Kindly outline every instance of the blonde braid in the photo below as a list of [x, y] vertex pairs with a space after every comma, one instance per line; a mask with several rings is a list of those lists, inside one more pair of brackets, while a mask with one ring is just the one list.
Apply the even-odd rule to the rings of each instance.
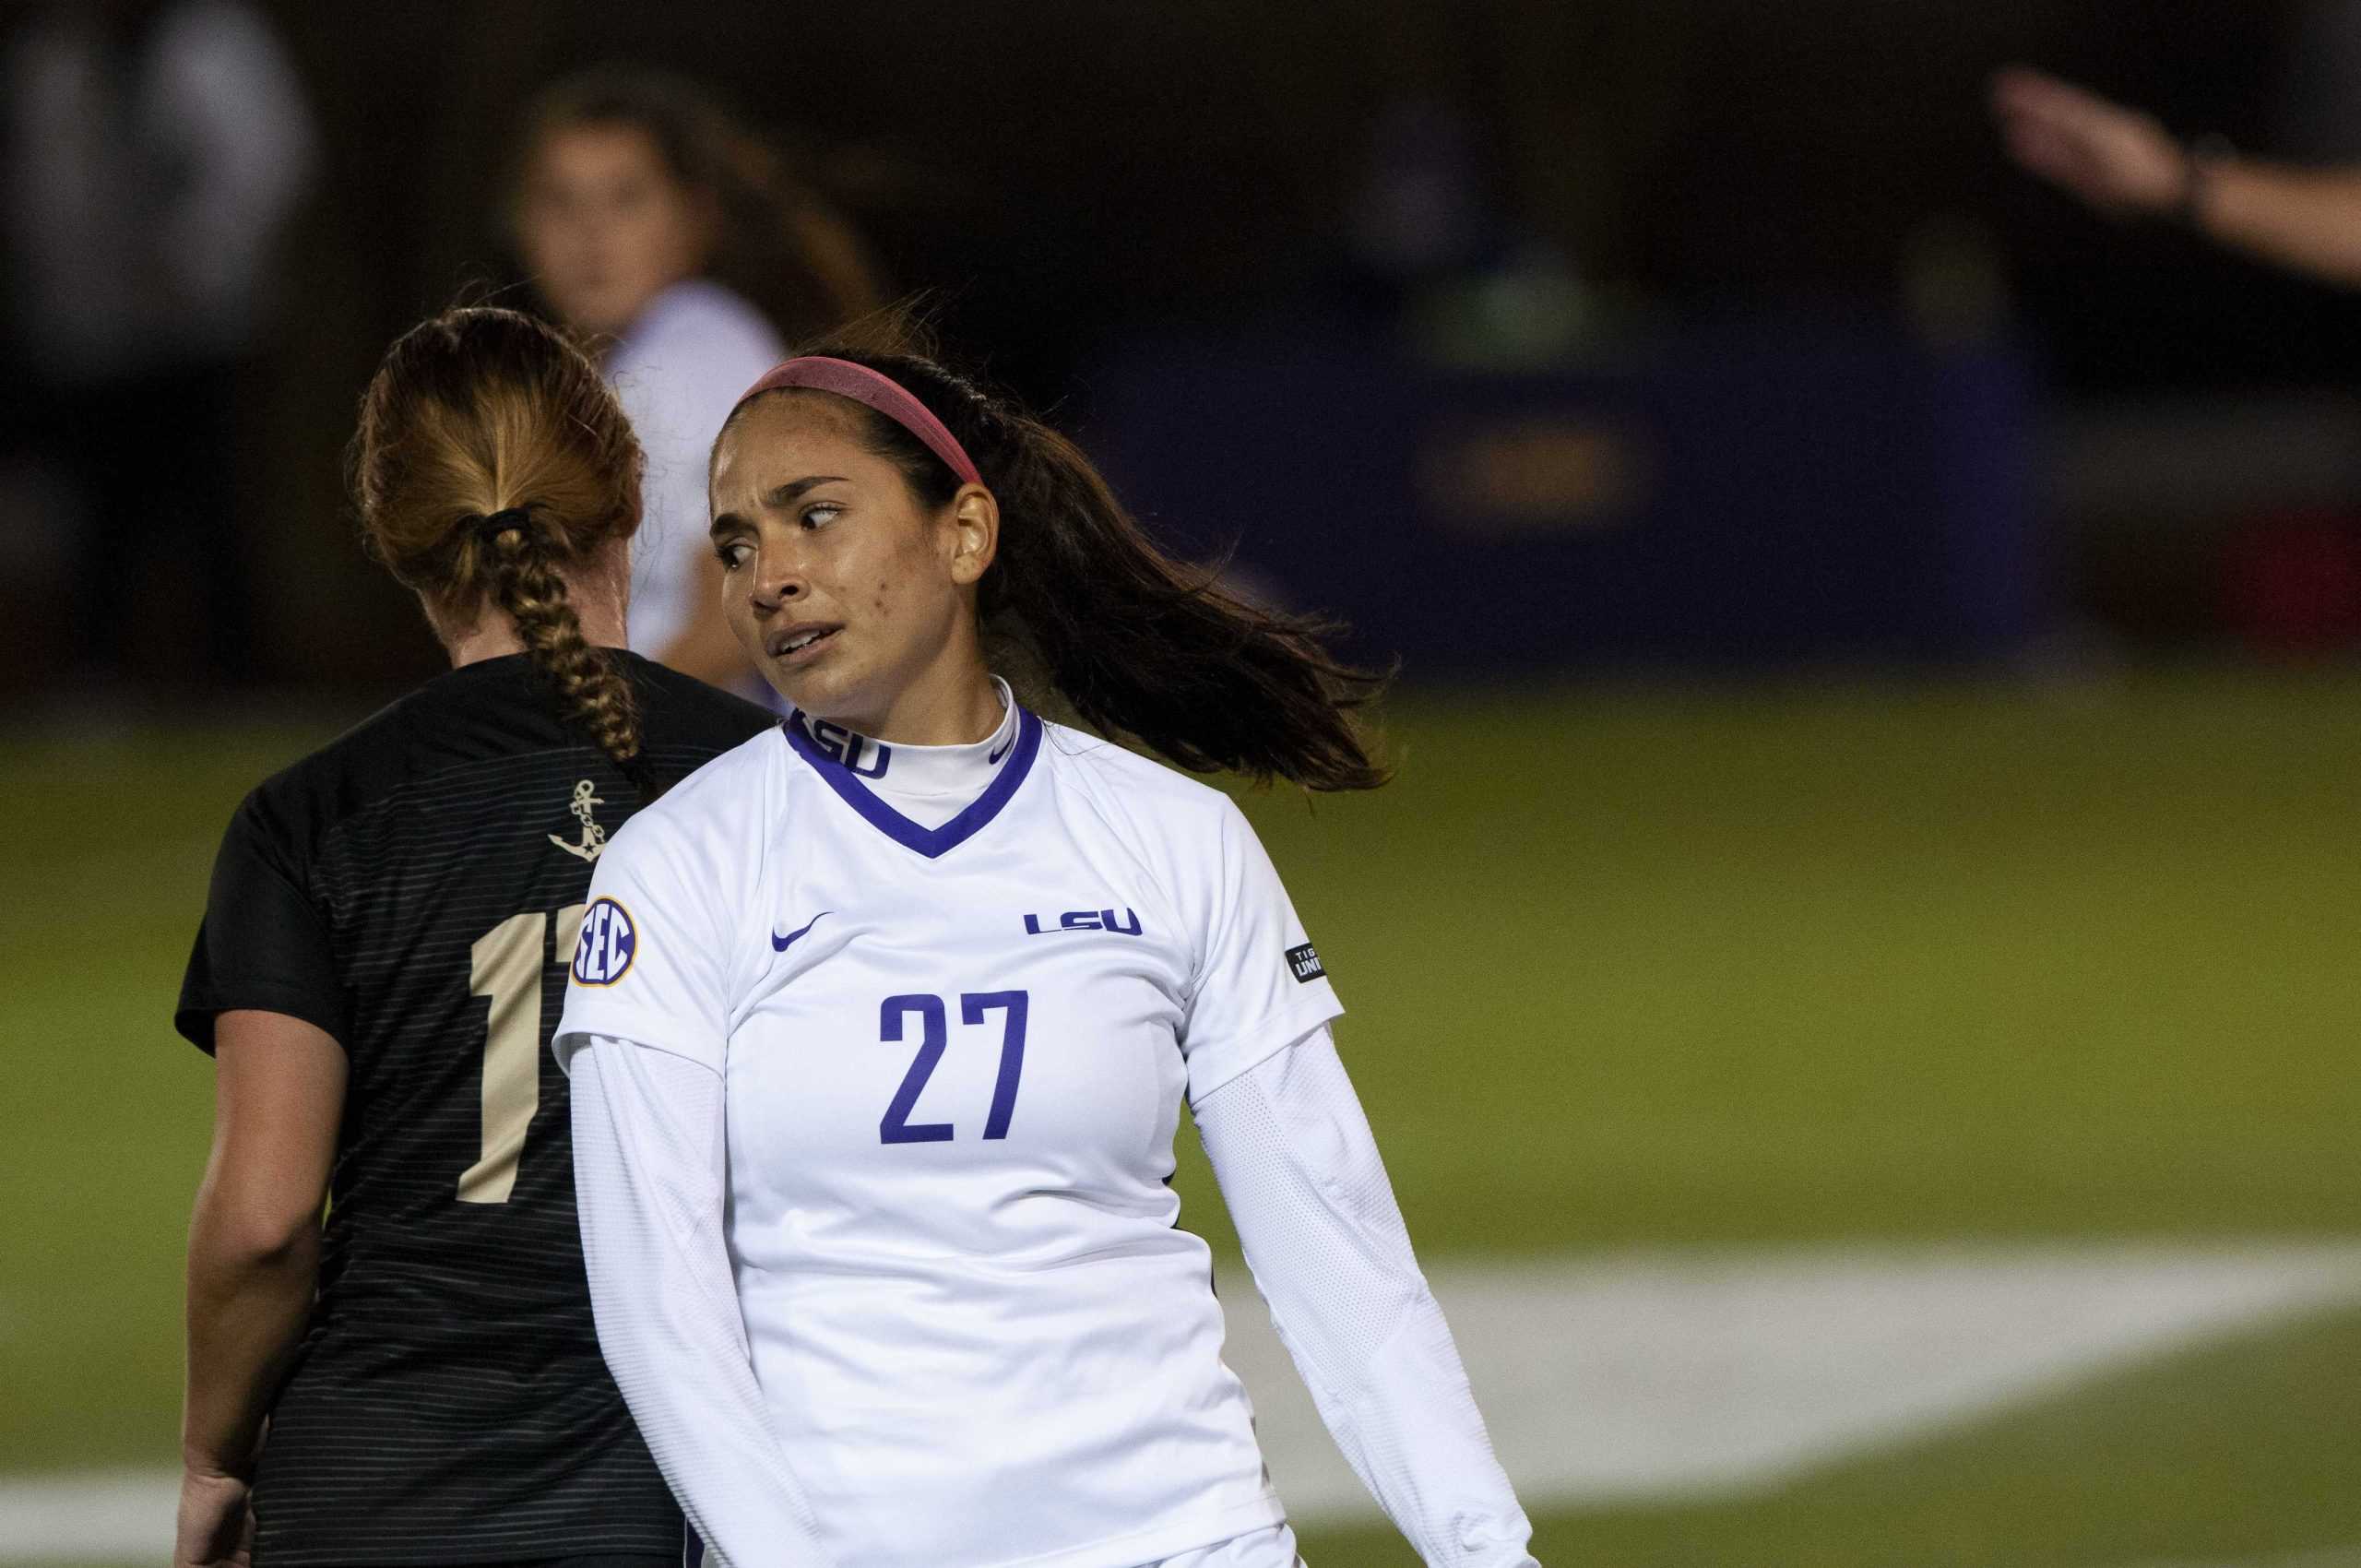
[[635, 694], [616, 663], [587, 641], [563, 576], [555, 567], [550, 540], [528, 506], [497, 514], [485, 521], [502, 524], [481, 540], [490, 558], [487, 572], [491, 598], [514, 622], [531, 662], [561, 698], [566, 717], [584, 730], [618, 766], [628, 766], [641, 746]]

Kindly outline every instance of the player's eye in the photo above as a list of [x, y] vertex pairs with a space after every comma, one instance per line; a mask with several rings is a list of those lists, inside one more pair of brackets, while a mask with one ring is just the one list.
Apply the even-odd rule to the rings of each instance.
[[718, 542], [714, 551], [727, 572], [734, 572], [748, 564], [753, 554], [753, 547], [742, 539]]
[[800, 520], [807, 529], [817, 529], [828, 526], [845, 510], [840, 505], [824, 502], [819, 502], [808, 506], [801, 512]]

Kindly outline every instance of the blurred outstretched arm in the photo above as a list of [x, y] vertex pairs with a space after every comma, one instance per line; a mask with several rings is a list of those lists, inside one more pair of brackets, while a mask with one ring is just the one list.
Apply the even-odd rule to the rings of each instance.
[[1424, 1562], [1442, 1568], [1534, 1568], [1528, 1523], [1494, 1455], [1446, 1322], [1419, 1269], [1367, 1120], [1325, 1025], [1207, 1094], [1193, 1109], [1203, 1143], [1275, 1327], [1345, 1457]]
[[2361, 168], [2300, 169], [2229, 155], [2192, 154], [2153, 117], [2027, 66], [2011, 66], [1994, 76], [1991, 104], [2009, 153], [2019, 164], [2113, 218], [2180, 216], [2210, 239], [2246, 254], [2331, 282], [2361, 288]]

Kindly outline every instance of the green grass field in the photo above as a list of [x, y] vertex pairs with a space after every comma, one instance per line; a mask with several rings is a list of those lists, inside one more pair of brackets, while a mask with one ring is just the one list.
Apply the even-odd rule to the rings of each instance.
[[[1275, 793], [1249, 804], [1352, 1012], [1339, 1032], [1428, 1259], [1644, 1244], [1854, 1240], [2361, 1235], [2361, 1075], [2354, 1072], [2355, 962], [2361, 916], [2361, 676], [2184, 674], [2066, 692], [1964, 685], [1403, 696], [1391, 716], [1403, 777], [1376, 796], [1318, 802]], [[249, 784], [323, 736], [258, 729], [158, 733], [104, 746], [18, 741], [0, 762], [0, 815], [18, 836], [0, 910], [0, 1020], [16, 1088], [0, 1146], [0, 1473], [172, 1460], [180, 1234], [208, 1135], [210, 1065], [171, 1034], [168, 1016], [219, 826]], [[1536, 1515], [1548, 1564], [2095, 1564], [2244, 1560], [2361, 1542], [2361, 1316], [2329, 1315], [2150, 1365], [1929, 1442], [1845, 1464], [1758, 1502]], [[1398, 1541], [1307, 1536], [1315, 1568], [1410, 1562]], [[1193, 1158], [1182, 1172], [1189, 1221], [1226, 1239], [1210, 1185]]]

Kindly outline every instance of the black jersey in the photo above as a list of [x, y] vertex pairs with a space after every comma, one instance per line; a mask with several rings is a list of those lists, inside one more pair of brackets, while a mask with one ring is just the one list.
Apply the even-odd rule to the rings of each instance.
[[[175, 1017], [181, 1033], [210, 1051], [216, 1015], [233, 1008], [272, 1010], [316, 1024], [341, 1042], [350, 1063], [315, 1306], [298, 1357], [276, 1399], [254, 1490], [258, 1565], [483, 1562], [591, 1551], [679, 1553], [682, 1519], [599, 1356], [575, 1217], [566, 1084], [549, 1050], [594, 861], [606, 837], [642, 803], [635, 784], [559, 716], [522, 655], [455, 669], [254, 790], [235, 814], [222, 846]], [[644, 759], [666, 785], [772, 723], [765, 710], [634, 656], [624, 656], [641, 702]]]

